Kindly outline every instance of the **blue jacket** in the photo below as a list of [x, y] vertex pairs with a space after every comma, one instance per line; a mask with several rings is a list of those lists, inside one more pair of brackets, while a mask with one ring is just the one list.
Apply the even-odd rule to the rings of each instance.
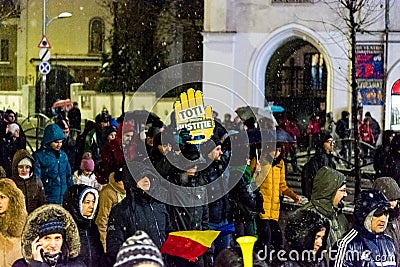
[[337, 267], [356, 266], [366, 266], [373, 267], [377, 266], [396, 267], [396, 250], [392, 238], [383, 233], [374, 233], [364, 225], [367, 220], [371, 220], [373, 212], [379, 208], [390, 208], [390, 203], [383, 194], [375, 190], [365, 190], [361, 192], [360, 197], [357, 201], [354, 213], [354, 224], [353, 228], [334, 244], [330, 253], [331, 262], [329, 266]]
[[62, 204], [63, 197], [68, 187], [73, 185], [71, 170], [67, 155], [63, 150], [55, 151], [50, 147], [50, 143], [59, 140], [64, 140], [65, 138], [64, 134], [59, 126], [55, 124], [50, 124], [45, 129], [41, 148], [33, 154], [36, 163], [35, 170], [36, 177], [40, 177], [44, 186], [47, 203], [52, 204]]

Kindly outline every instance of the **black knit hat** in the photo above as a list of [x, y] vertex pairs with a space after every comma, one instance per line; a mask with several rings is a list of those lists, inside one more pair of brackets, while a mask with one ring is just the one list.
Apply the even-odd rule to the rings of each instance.
[[222, 145], [221, 141], [217, 136], [213, 135], [214, 136], [210, 136], [212, 137], [200, 145], [200, 150], [204, 158], [206, 158], [206, 157], [216, 146], [221, 145]]
[[332, 135], [328, 134], [325, 134], [322, 139], [321, 139], [323, 143], [327, 142], [329, 139], [333, 139]]
[[158, 264], [157, 266], [163, 267], [164, 263], [162, 259], [162, 256], [159, 250], [150, 238], [145, 232], [141, 231], [136, 231], [134, 235], [128, 238], [122, 245], [117, 255], [117, 258], [114, 267], [128, 267], [135, 266], [140, 263], [154, 263]]
[[64, 237], [65, 235], [65, 228], [62, 222], [56, 219], [49, 219], [51, 220], [47, 221], [39, 226], [39, 230], [38, 232], [39, 238], [41, 238], [47, 235], [58, 233], [63, 235]]

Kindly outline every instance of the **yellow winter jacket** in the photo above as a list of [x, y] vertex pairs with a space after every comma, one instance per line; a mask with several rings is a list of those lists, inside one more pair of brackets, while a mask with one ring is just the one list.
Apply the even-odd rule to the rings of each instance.
[[293, 198], [296, 194], [287, 186], [285, 178], [285, 165], [283, 160], [279, 160], [281, 161], [273, 167], [270, 163], [261, 166], [261, 171], [258, 177], [265, 177], [260, 186], [260, 190], [263, 197], [263, 202], [264, 214], [260, 213], [259, 215], [261, 219], [270, 219], [278, 221], [279, 217], [280, 207], [280, 196], [286, 195]]

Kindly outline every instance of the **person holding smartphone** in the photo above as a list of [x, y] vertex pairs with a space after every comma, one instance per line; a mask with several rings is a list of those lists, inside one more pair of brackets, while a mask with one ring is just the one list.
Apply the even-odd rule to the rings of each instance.
[[40, 207], [35, 210], [29, 215], [22, 234], [22, 252], [23, 258], [17, 260], [12, 266], [15, 267], [38, 266], [43, 267], [53, 266], [62, 267], [83, 267], [87, 265], [76, 259], [80, 251], [80, 242], [78, 229], [71, 215], [65, 209], [58, 205], [52, 204], [48, 204]]

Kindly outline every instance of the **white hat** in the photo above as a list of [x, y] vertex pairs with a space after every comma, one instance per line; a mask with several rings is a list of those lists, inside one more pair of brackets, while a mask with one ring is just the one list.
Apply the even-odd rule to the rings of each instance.
[[18, 125], [19, 124], [13, 123], [11, 124], [10, 124], [8, 128], [9, 128], [9, 131], [13, 136], [14, 134], [17, 130], [19, 131], [20, 129]]
[[19, 160], [18, 166], [22, 165], [26, 165], [32, 167], [32, 163], [30, 159], [26, 157], [24, 158], [20, 161]]

